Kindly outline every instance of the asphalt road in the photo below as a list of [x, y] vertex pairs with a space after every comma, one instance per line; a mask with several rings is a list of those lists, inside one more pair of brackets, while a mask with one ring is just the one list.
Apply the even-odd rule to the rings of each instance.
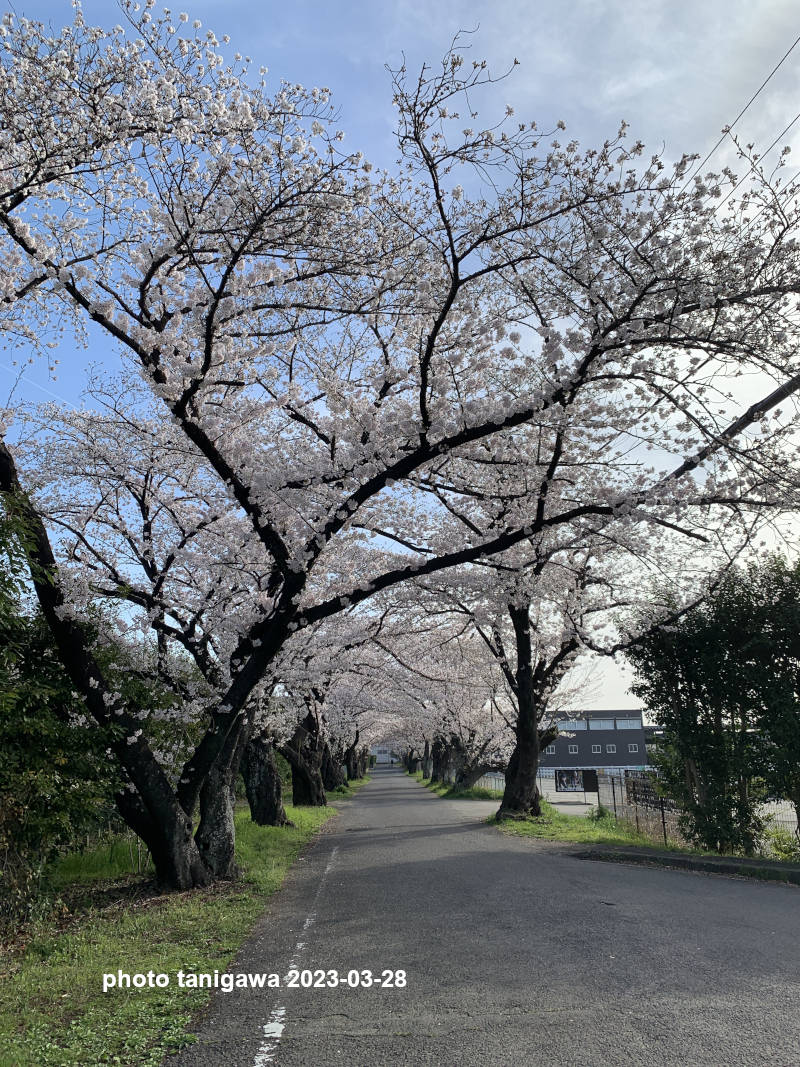
[[471, 803], [441, 801], [395, 768], [380, 770], [294, 868], [254, 937], [240, 953], [234, 972], [287, 972], [289, 968], [334, 970], [406, 971], [406, 988], [286, 988], [217, 994], [198, 1028], [200, 1043], [165, 1062], [170, 1067], [309, 1067], [332, 1064], [368, 1067], [399, 1064], [490, 1067], [509, 1065], [727, 1065], [800, 1065], [800, 889], [700, 874], [593, 862], [574, 858], [567, 848], [508, 837], [485, 825]]

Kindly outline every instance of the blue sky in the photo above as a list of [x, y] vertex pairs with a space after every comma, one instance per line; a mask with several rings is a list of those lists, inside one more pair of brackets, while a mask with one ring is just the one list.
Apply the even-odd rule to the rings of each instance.
[[[411, 71], [424, 61], [437, 62], [458, 30], [471, 30], [471, 54], [502, 72], [517, 58], [521, 63], [487, 101], [486, 117], [510, 103], [521, 120], [533, 118], [542, 126], [564, 119], [569, 134], [589, 146], [615, 133], [622, 118], [631, 124], [630, 135], [675, 158], [684, 151], [706, 153], [800, 33], [800, 7], [795, 0], [473, 0], [390, 0], [259, 2], [251, 0], [181, 0], [172, 11], [185, 10], [219, 35], [231, 35], [231, 50], [251, 55], [255, 69], [266, 64], [272, 77], [331, 88], [349, 145], [383, 167], [393, 162], [391, 90], [385, 65], [398, 66], [404, 55]], [[800, 44], [737, 127], [745, 139], [767, 145], [796, 115], [800, 105]], [[115, 357], [101, 342], [88, 353], [71, 353], [65, 344], [56, 381], [41, 363], [28, 368], [13, 400], [43, 401], [54, 397], [77, 403], [90, 360], [113, 368]], [[19, 0], [15, 11], [58, 27], [73, 20], [70, 0]], [[613, 670], [605, 671], [601, 690], [589, 706], [631, 706], [623, 678]], [[108, 26], [122, 20], [114, 2], [84, 0], [86, 21]], [[10, 366], [13, 355], [0, 351], [0, 408], [4, 406], [16, 374]], [[800, 121], [781, 143], [796, 143], [795, 169], [800, 169]], [[723, 147], [712, 159], [716, 167], [733, 160]]]

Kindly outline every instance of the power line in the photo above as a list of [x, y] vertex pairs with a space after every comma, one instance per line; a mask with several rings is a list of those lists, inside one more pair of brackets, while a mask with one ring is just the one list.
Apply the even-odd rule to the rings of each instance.
[[784, 55], [774, 67], [734, 119], [725, 129], [716, 143], [705, 157], [698, 165], [689, 177], [684, 188], [685, 189], [694, 176], [704, 167], [728, 136], [730, 132], [739, 120], [747, 111], [773, 77], [792, 53], [800, 41], [800, 35], [798, 35]]
[[[758, 158], [758, 162], [765, 158], [784, 136], [800, 119], [800, 112], [791, 121], [777, 136]], [[743, 176], [739, 180], [729, 191], [722, 201], [716, 206], [717, 210], [723, 206], [730, 197], [739, 187], [756, 167], [756, 162], [753, 162]]]
[[10, 367], [4, 363], [0, 363], [0, 368], [15, 376], [16, 380], [7, 401], [10, 403], [17, 386], [23, 383], [28, 386], [32, 386], [37, 389], [48, 394], [68, 406], [74, 406], [62, 396], [47, 387], [40, 384], [30, 379], [24, 378], [25, 368], [17, 369]]

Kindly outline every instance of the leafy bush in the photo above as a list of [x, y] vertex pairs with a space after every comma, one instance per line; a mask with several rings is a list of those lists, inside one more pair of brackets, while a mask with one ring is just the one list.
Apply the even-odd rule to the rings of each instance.
[[0, 916], [28, 916], [35, 907], [38, 887], [45, 864], [59, 851], [114, 820], [113, 792], [120, 784], [113, 765], [105, 756], [108, 740], [101, 729], [89, 726], [81, 703], [76, 700], [56, 654], [48, 628], [40, 616], [29, 618], [6, 607], [2, 622], [4, 642], [0, 648]]
[[601, 822], [613, 818], [613, 813], [601, 803], [598, 803], [596, 807], [593, 808], [588, 812], [586, 817], [595, 822]]
[[780, 860], [792, 862], [800, 862], [800, 838], [785, 828], [772, 826], [766, 829], [762, 838], [765, 849], [770, 855]]

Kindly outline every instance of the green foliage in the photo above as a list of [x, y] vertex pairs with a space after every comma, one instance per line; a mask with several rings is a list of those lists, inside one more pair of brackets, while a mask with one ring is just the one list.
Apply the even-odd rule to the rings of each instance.
[[[42, 614], [25, 611], [26, 532], [13, 500], [0, 503], [0, 924], [31, 917], [48, 904], [39, 897], [52, 857], [84, 840], [122, 827], [112, 796], [125, 784], [118, 766], [108, 751], [119, 727], [98, 726], [74, 691], [59, 658], [54, 639]], [[110, 690], [121, 695], [129, 711], [138, 717], [166, 770], [174, 776], [197, 740], [202, 724], [179, 723], [162, 714], [182, 703], [184, 691], [196, 687], [197, 671], [189, 662], [169, 662], [169, 682], [158, 679], [155, 650], [128, 648], [107, 638], [108, 629], [100, 612], [90, 612], [82, 623]], [[144, 868], [144, 858], [137, 844], [137, 868]]]
[[282, 791], [288, 795], [291, 795], [292, 785], [292, 775], [290, 765], [286, 759], [275, 749], [274, 753], [276, 765], [281, 782]]
[[672, 625], [658, 629], [628, 654], [639, 679], [632, 688], [664, 731], [664, 745], [654, 757], [669, 794], [677, 799], [684, 812], [681, 829], [690, 840], [711, 851], [752, 854], [765, 825], [758, 809], [765, 795], [800, 799], [800, 564], [790, 568], [780, 556], [771, 556], [762, 563], [732, 570], [703, 604]]
[[588, 812], [586, 817], [594, 822], [602, 822], [613, 818], [613, 814], [610, 810], [600, 803]]
[[56, 852], [87, 834], [109, 825], [114, 819], [113, 791], [121, 784], [105, 753], [109, 740], [104, 731], [90, 722], [80, 701], [75, 698], [55, 652], [49, 630], [40, 616], [25, 617], [12, 602], [5, 603], [1, 621], [6, 639], [0, 650], [0, 918], [29, 915], [35, 909], [42, 870]]
[[800, 839], [797, 835], [782, 827], [768, 827], [763, 834], [762, 851], [777, 859], [789, 862], [795, 862], [800, 863]]
[[77, 881], [84, 884], [106, 881], [144, 873], [153, 873], [152, 861], [144, 844], [132, 831], [124, 830], [116, 833], [109, 833], [95, 843], [81, 851], [66, 852], [58, 856], [44, 869], [42, 881], [46, 892], [57, 899], [59, 893]]

